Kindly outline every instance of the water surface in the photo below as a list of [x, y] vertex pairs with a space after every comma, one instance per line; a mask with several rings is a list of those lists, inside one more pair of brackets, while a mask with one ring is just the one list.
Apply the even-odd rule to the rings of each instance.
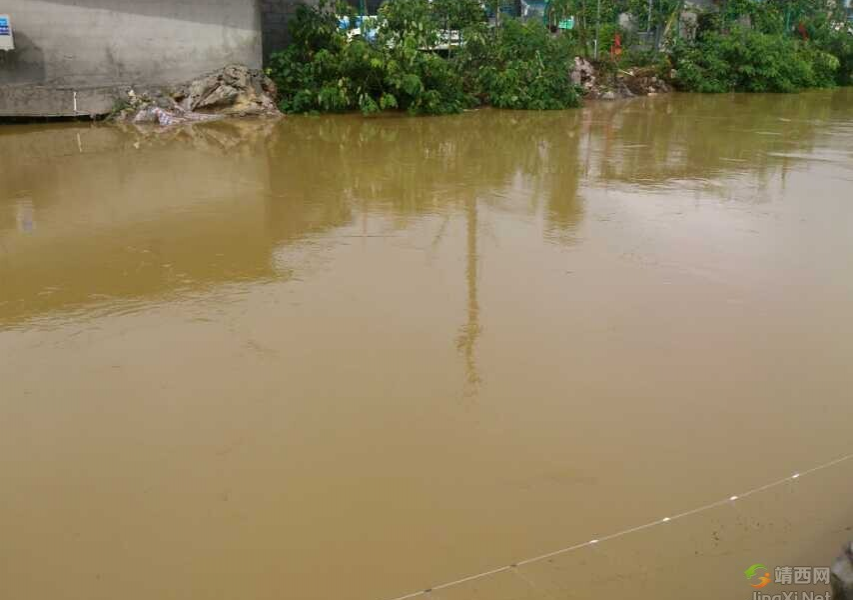
[[[704, 505], [851, 452], [853, 323], [853, 90], [786, 96], [664, 96], [552, 113], [482, 111], [440, 118], [346, 116], [212, 124], [162, 132], [83, 124], [0, 128], [0, 594], [14, 600], [321, 599], [384, 600]], [[432, 600], [630, 597], [642, 600], [753, 597], [742, 571], [750, 565], [827, 565], [853, 527], [852, 465], [843, 464], [744, 501], [529, 568], [434, 594]]]

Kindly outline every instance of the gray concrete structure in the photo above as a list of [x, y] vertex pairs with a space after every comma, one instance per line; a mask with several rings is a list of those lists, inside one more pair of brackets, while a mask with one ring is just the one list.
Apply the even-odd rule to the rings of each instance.
[[262, 45], [260, 0], [0, 0], [0, 13], [8, 13], [11, 17], [16, 49], [10, 52], [0, 52], [0, 116], [63, 116], [101, 114], [110, 110], [118, 90], [134, 86], [145, 87], [178, 83], [235, 62], [259, 69], [262, 62]]
[[302, 2], [309, 4], [317, 5], [318, 0], [260, 0], [261, 4], [263, 40], [263, 57], [266, 62], [272, 53], [283, 49], [290, 42], [289, 24], [296, 12], [298, 4]]
[[264, 61], [268, 60], [271, 53], [283, 49], [289, 40], [287, 29], [288, 23], [295, 13], [297, 3], [292, 0], [260, 0], [261, 4], [263, 43], [263, 55]]

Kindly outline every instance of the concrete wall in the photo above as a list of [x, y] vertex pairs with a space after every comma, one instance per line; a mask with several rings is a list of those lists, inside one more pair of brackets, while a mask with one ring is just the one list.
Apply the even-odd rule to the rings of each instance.
[[241, 63], [256, 68], [262, 64], [260, 0], [0, 0], [0, 12], [10, 14], [17, 50], [0, 54], [0, 116], [74, 115], [74, 90], [77, 94], [77, 114], [101, 113], [111, 104], [110, 91], [122, 86], [146, 86], [182, 82], [230, 63]]
[[298, 4], [305, 3], [316, 5], [318, 0], [260, 0], [261, 4], [263, 40], [263, 58], [266, 62], [272, 53], [283, 49], [290, 42], [289, 23], [295, 14]]

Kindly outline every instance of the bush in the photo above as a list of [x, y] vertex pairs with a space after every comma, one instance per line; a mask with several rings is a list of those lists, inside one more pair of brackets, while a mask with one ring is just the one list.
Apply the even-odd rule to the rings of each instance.
[[839, 85], [853, 85], [853, 35], [843, 32], [837, 32], [827, 39], [822, 48], [829, 53], [838, 59], [839, 65], [836, 71], [836, 83]]
[[580, 106], [580, 95], [570, 79], [570, 69], [574, 54], [569, 36], [553, 36], [542, 23], [535, 21], [522, 22], [511, 18], [499, 29], [492, 31], [482, 28], [467, 33], [466, 44], [458, 59], [458, 68], [464, 73], [470, 91], [483, 102], [501, 108], [537, 110], [563, 109]]
[[[293, 45], [271, 57], [269, 73], [278, 85], [283, 112], [341, 112], [359, 110], [366, 114], [397, 108], [413, 114], [453, 114], [478, 103], [511, 109], [550, 110], [579, 106], [580, 94], [569, 78], [574, 56], [588, 48], [590, 37], [585, 25], [587, 4], [580, 0], [553, 0], [549, 16], [550, 22], [570, 14], [578, 16], [576, 31], [553, 34], [538, 19], [523, 22], [506, 17], [499, 28], [489, 27], [481, 0], [392, 0], [381, 5], [376, 36], [355, 37], [353, 31], [340, 28], [337, 15], [347, 15], [353, 28], [357, 23], [351, 8], [343, 3], [331, 11], [326, 0], [316, 7], [301, 5], [292, 26]], [[797, 0], [803, 6], [795, 10], [777, 1], [729, 0], [720, 11], [700, 15], [695, 41], [673, 40], [667, 54], [629, 49], [617, 60], [609, 60], [608, 49], [618, 29], [614, 23], [622, 2], [604, 0], [602, 9], [607, 16], [599, 34], [602, 76], [615, 75], [618, 68], [650, 67], [666, 80], [675, 68], [675, 84], [685, 90], [701, 92], [792, 92], [806, 88], [850, 84], [853, 77], [853, 38], [830, 11], [831, 0]], [[658, 13], [652, 15], [651, 25], [671, 24], [679, 3], [675, 0], [661, 0]], [[447, 49], [444, 56], [430, 50], [446, 42], [450, 31], [461, 32], [463, 45]], [[646, 0], [626, 0], [629, 8], [638, 14]], [[734, 23], [749, 21], [752, 27], [744, 28]], [[791, 34], [794, 22], [798, 35]]]
[[814, 47], [832, 56], [838, 60], [838, 66], [834, 73], [835, 83], [839, 85], [853, 85], [853, 36], [848, 31], [846, 26], [841, 27], [830, 22], [820, 22], [815, 25], [810, 33]]
[[[380, 10], [381, 27], [374, 40], [348, 39], [347, 31], [340, 29], [336, 15], [323, 3], [318, 7], [300, 6], [292, 27], [293, 45], [271, 57], [269, 73], [279, 87], [281, 110], [288, 113], [361, 111], [366, 114], [388, 109], [402, 109], [414, 114], [441, 114], [458, 112], [479, 102], [505, 108], [532, 109], [561, 109], [579, 105], [579, 96], [570, 80], [569, 71], [573, 55], [569, 36], [554, 36], [539, 22], [522, 23], [508, 18], [498, 30], [487, 28], [480, 0], [395, 0], [384, 4]], [[423, 50], [445, 41], [448, 30], [463, 31], [464, 46], [445, 57]], [[347, 9], [338, 6], [338, 14]]]
[[794, 92], [804, 88], [832, 86], [839, 63], [837, 58], [817, 48], [813, 45], [783, 34], [767, 34], [752, 30], [746, 30], [735, 27], [728, 35], [715, 31], [703, 31], [694, 44], [680, 40], [675, 43], [671, 51], [673, 63], [677, 71], [676, 83], [683, 89], [708, 93], [717, 93], [733, 91], [758, 92]]
[[[472, 103], [472, 99], [464, 94], [460, 76], [447, 61], [432, 53], [422, 52], [420, 48], [435, 44], [438, 39], [437, 21], [430, 18], [431, 4], [425, 0], [405, 0], [386, 4], [382, 10], [383, 18], [395, 27], [383, 27], [374, 42], [362, 38], [348, 39], [347, 31], [339, 29], [337, 16], [322, 1], [317, 8], [300, 4], [291, 30], [293, 42], [287, 49], [272, 56], [268, 72], [279, 88], [281, 109], [287, 113], [361, 111], [366, 114], [397, 108], [416, 114], [440, 114], [458, 112]], [[337, 14], [343, 14], [346, 9], [340, 6]], [[350, 15], [350, 22], [355, 24], [354, 15]]]
[[[711, 92], [731, 91], [789, 92], [812, 87], [827, 87], [850, 84], [853, 73], [853, 37], [843, 23], [846, 18], [841, 3], [834, 0], [769, 0], [761, 2], [750, 0], [728, 0], [719, 11], [700, 15], [696, 43], [676, 42], [672, 50], [672, 58], [678, 70], [678, 82], [684, 89]], [[749, 23], [749, 29], [739, 28], [736, 23]]]

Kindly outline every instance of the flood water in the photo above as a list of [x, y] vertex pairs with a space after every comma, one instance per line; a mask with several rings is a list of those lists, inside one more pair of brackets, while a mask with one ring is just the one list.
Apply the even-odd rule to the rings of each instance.
[[[384, 600], [610, 534], [733, 496], [853, 452], [853, 89], [785, 96], [660, 96], [554, 113], [482, 111], [444, 118], [293, 117], [277, 122], [227, 122], [159, 133], [83, 124], [0, 127], [0, 597], [11, 600], [290, 599]], [[719, 507], [525, 567], [423, 596], [429, 600], [753, 598], [743, 571], [752, 564], [828, 566], [843, 541], [853, 538], [853, 460]]]

